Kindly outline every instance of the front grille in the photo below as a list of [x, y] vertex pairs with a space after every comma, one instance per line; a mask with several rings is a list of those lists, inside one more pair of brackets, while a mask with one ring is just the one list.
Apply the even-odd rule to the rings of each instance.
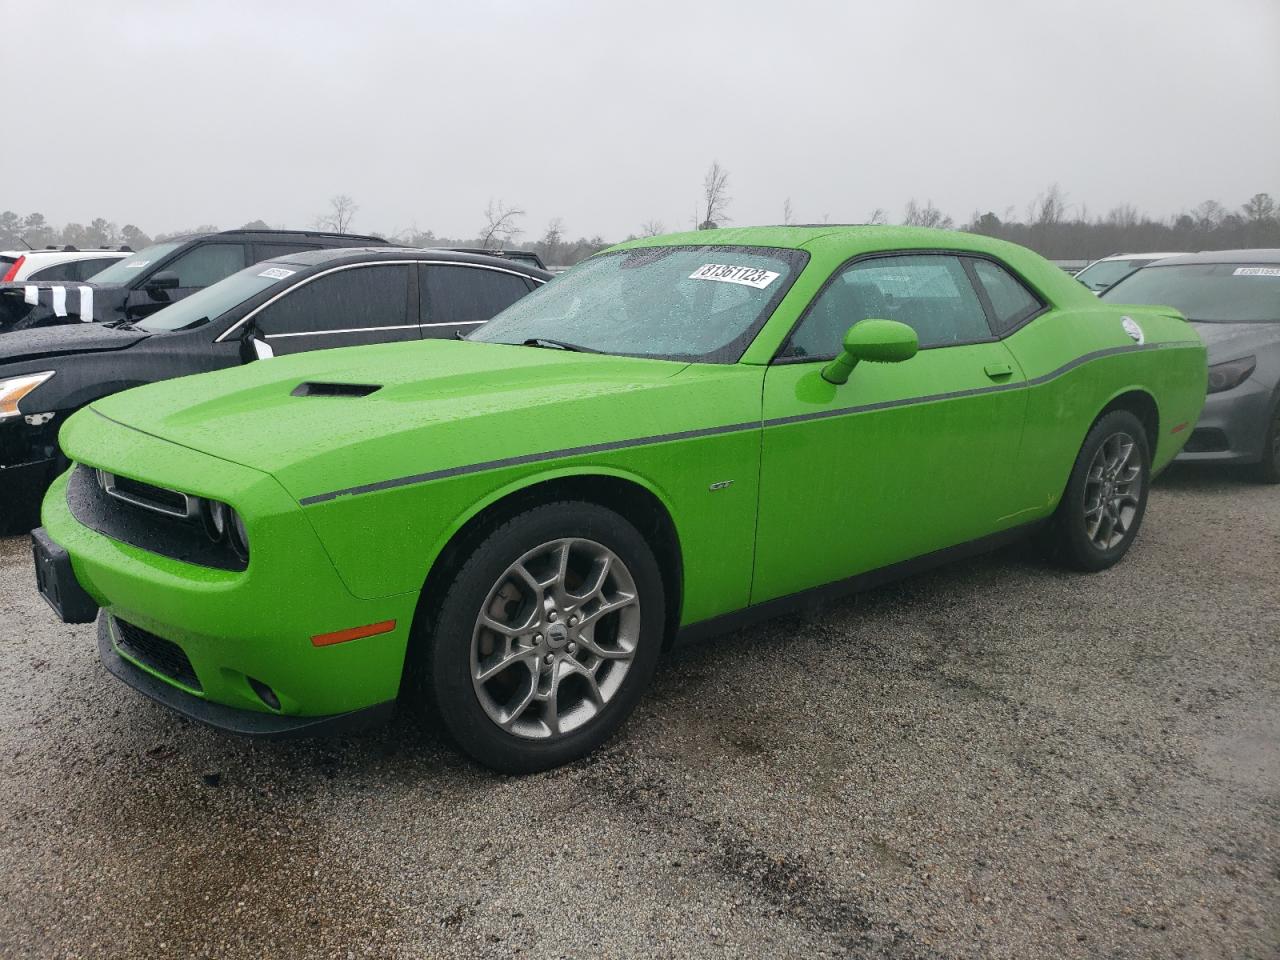
[[1193, 431], [1184, 448], [1185, 452], [1192, 453], [1222, 452], [1229, 449], [1229, 442], [1225, 432], [1217, 428], [1198, 428]]
[[96, 532], [147, 551], [192, 564], [237, 572], [247, 570], [247, 560], [239, 557], [228, 543], [211, 540], [198, 520], [180, 518], [106, 493], [99, 485], [92, 468], [78, 463], [70, 475], [67, 487], [67, 500], [70, 511], [77, 521]]
[[178, 645], [112, 616], [113, 631], [117, 646], [121, 653], [170, 679], [198, 692], [202, 687], [186, 654]]

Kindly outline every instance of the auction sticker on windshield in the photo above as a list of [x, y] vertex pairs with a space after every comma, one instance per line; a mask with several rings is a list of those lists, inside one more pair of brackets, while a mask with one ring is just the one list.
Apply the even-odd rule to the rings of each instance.
[[1239, 267], [1234, 270], [1234, 275], [1239, 276], [1255, 276], [1280, 277], [1280, 267]]
[[689, 279], [708, 280], [740, 284], [762, 289], [770, 285], [781, 274], [777, 272], [751, 267], [717, 264], [705, 264], [690, 274]]
[[281, 268], [268, 268], [258, 274], [259, 277], [275, 279], [284, 279], [294, 274], [297, 271]]

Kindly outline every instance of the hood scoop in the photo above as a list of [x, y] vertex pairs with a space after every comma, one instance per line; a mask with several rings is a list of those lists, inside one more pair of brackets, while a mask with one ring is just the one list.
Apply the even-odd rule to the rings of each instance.
[[314, 382], [308, 381], [300, 384], [291, 392], [291, 396], [298, 397], [341, 397], [356, 398], [365, 397], [381, 389], [383, 385], [333, 382]]

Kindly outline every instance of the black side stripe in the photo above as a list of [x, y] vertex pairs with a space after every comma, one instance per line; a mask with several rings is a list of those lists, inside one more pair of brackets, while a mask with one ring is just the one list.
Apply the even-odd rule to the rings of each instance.
[[922, 404], [1042, 385], [1087, 362], [1116, 354], [1175, 347], [1201, 346], [1199, 340], [1170, 342], [1109, 348], [1083, 355], [1048, 373], [1032, 379], [939, 394], [873, 403], [770, 419], [573, 447], [470, 464], [360, 485], [301, 498], [299, 504], [305, 506], [336, 499], [475, 473], [569, 457], [792, 424], [903, 406]]

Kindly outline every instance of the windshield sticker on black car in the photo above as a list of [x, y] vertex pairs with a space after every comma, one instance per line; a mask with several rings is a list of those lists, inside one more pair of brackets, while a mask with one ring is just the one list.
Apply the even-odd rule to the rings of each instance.
[[62, 286], [54, 286], [51, 291], [52, 299], [52, 306], [55, 316], [60, 317], [67, 317], [66, 300], [66, 288]]
[[763, 289], [770, 285], [780, 274], [776, 272], [758, 268], [720, 264], [705, 264], [690, 274], [689, 279], [706, 280], [733, 283]]
[[268, 268], [258, 274], [259, 277], [275, 279], [284, 279], [294, 274], [297, 271], [281, 268]]
[[1139, 324], [1129, 316], [1125, 316], [1121, 318], [1122, 326], [1127, 335], [1139, 345], [1145, 344], [1145, 336], [1144, 332]]
[[1238, 276], [1251, 276], [1280, 277], [1280, 267], [1238, 267], [1233, 271], [1233, 275]]

